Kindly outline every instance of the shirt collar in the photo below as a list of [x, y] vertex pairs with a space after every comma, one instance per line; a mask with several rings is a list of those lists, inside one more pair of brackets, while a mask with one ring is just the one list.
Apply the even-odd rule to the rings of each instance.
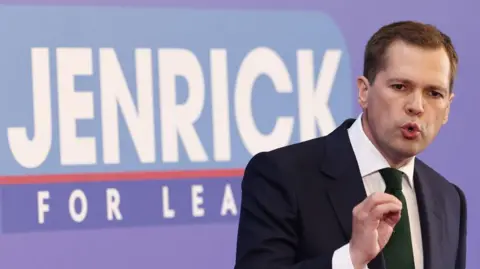
[[[368, 175], [378, 171], [381, 169], [391, 167], [386, 160], [376, 148], [372, 143], [365, 133], [363, 129], [362, 122], [362, 112], [356, 120], [348, 130], [348, 133], [353, 150], [356, 157], [359, 168], [362, 178]], [[398, 169], [401, 171], [407, 176], [410, 186], [413, 187], [413, 183], [414, 163], [415, 158], [411, 158], [411, 160], [404, 166]]]

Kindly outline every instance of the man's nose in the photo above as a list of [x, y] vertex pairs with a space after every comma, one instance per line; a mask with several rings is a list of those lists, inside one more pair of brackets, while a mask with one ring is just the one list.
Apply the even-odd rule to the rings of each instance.
[[421, 91], [413, 91], [409, 96], [406, 106], [407, 113], [411, 115], [421, 115], [424, 111], [424, 99], [423, 95]]

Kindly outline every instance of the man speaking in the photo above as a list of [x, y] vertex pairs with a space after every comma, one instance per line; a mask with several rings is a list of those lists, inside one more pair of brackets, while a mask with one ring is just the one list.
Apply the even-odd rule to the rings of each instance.
[[384, 26], [375, 33], [366, 45], [363, 76], [357, 79], [358, 100], [363, 112], [356, 120], [348, 119], [329, 135], [255, 155], [247, 165], [242, 184], [242, 198], [237, 241], [236, 269], [448, 269], [465, 269], [466, 251], [466, 201], [462, 191], [415, 156], [426, 148], [436, 136], [442, 126], [447, 123], [450, 107], [454, 94], [452, 89], [458, 62], [458, 57], [449, 37], [433, 26], [417, 22], [405, 21]]

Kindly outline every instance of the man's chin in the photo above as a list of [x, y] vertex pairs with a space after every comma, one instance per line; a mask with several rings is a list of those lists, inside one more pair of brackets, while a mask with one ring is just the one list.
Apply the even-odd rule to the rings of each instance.
[[401, 156], [405, 159], [411, 158], [417, 155], [423, 151], [425, 147], [419, 143], [417, 142], [409, 141], [405, 143], [402, 143], [398, 148], [397, 146], [397, 150]]

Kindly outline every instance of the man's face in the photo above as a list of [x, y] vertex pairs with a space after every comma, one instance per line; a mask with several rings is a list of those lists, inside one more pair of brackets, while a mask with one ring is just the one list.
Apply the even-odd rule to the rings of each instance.
[[450, 74], [450, 62], [446, 52], [443, 48], [435, 49], [424, 49], [398, 41], [393, 43], [387, 51], [385, 61], [385, 68], [378, 73], [373, 84], [369, 85], [368, 80], [364, 77], [358, 78], [359, 100], [365, 115], [364, 128], [367, 135], [387, 159], [391, 162], [400, 162], [417, 154], [426, 148], [437, 135], [442, 125], [447, 123], [450, 105], [453, 97], [449, 90]]

